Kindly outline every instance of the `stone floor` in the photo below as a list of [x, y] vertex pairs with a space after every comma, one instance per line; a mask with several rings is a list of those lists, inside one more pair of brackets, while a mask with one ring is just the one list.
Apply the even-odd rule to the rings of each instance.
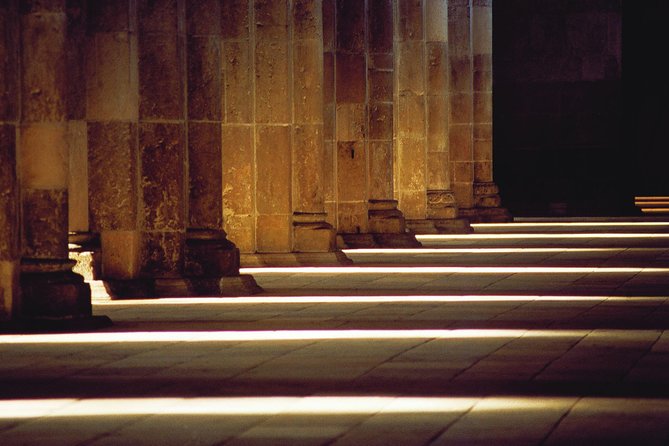
[[248, 269], [267, 292], [246, 298], [210, 298], [110, 301], [97, 286], [94, 312], [111, 317], [116, 325], [106, 330], [75, 334], [0, 335], [0, 444], [79, 445], [539, 445], [630, 445], [669, 445], [669, 222], [647, 221], [602, 223], [592, 221], [565, 225], [529, 222], [500, 226], [479, 225], [472, 236], [422, 237], [424, 250], [347, 251], [355, 265], [341, 268]]

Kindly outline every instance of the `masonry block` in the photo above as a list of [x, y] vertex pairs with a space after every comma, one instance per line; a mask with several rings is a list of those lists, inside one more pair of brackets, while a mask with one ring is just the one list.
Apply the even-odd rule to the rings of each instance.
[[69, 164], [67, 133], [67, 122], [50, 122], [48, 123], [37, 123], [25, 124], [20, 127], [19, 152], [21, 177], [21, 183], [23, 187], [38, 189], [67, 188], [68, 184], [68, 162]]
[[249, 35], [249, 4], [248, 0], [226, 0], [221, 2], [221, 34], [224, 39], [246, 39]]
[[252, 122], [254, 114], [253, 101], [254, 96], [252, 87], [254, 82], [253, 78], [251, 54], [251, 47], [249, 41], [231, 42], [226, 41], [223, 45], [223, 61], [224, 83], [223, 89], [225, 98], [224, 121], [227, 123], [248, 123]]
[[238, 214], [250, 214], [254, 212], [255, 182], [251, 180], [255, 174], [253, 135], [253, 130], [252, 126], [222, 125], [223, 176], [222, 181], [223, 210], [226, 221]]
[[340, 202], [351, 201], [362, 201], [366, 199], [366, 169], [367, 163], [364, 142], [360, 141], [337, 142], [337, 195]]
[[173, 124], [141, 123], [139, 127], [139, 145], [141, 165], [142, 217], [144, 228], [151, 230], [175, 230], [184, 228], [185, 204], [183, 188], [184, 182], [184, 150], [185, 138], [183, 125]]
[[393, 196], [393, 186], [392, 182], [393, 174], [393, 145], [392, 141], [373, 141], [369, 143], [369, 195], [370, 199], [385, 199]]
[[22, 189], [22, 196], [22, 257], [52, 259], [64, 259], [68, 257], [67, 222], [68, 214], [67, 189]]
[[324, 155], [322, 132], [322, 125], [298, 125], [293, 127], [293, 162], [292, 166], [293, 186], [293, 210], [315, 213], [321, 212], [323, 207], [323, 166], [322, 162]]
[[183, 277], [184, 268], [185, 232], [143, 232], [141, 238], [141, 248], [140, 253], [141, 257], [140, 270], [140, 274], [154, 278], [167, 277]]
[[292, 249], [292, 215], [279, 215], [261, 214], [257, 216], [257, 228], [256, 232], [257, 242], [257, 252], [265, 253], [284, 252], [290, 252]]
[[187, 72], [188, 86], [187, 90], [188, 96], [188, 118], [194, 120], [220, 120], [222, 104], [221, 98], [222, 90], [220, 48], [220, 39], [217, 35], [201, 36], [202, 37], [188, 36], [188, 63]]
[[291, 201], [292, 182], [291, 177], [292, 152], [291, 139], [291, 128], [287, 126], [258, 126], [256, 137], [256, 153], [257, 179], [256, 206], [258, 214], [283, 214], [287, 215], [292, 212]]
[[182, 53], [179, 49], [179, 38], [174, 29], [171, 34], [153, 33], [139, 35], [139, 92], [140, 96], [139, 111], [141, 119], [154, 119], [169, 120], [182, 119], [184, 114], [183, 105], [184, 98], [182, 69], [183, 65]]
[[266, 40], [262, 39], [256, 42], [255, 63], [256, 69], [255, 92], [255, 109], [256, 123], [287, 123], [291, 121], [291, 103], [288, 99], [290, 90], [290, 74], [288, 58], [288, 43], [283, 40]]
[[222, 182], [221, 125], [215, 122], [189, 122], [188, 127], [189, 207], [188, 211], [189, 219], [189, 226], [195, 228], [202, 228], [219, 229], [222, 224], [223, 213], [222, 208]]
[[89, 174], [88, 178], [90, 221], [90, 229], [98, 232], [102, 230], [128, 230], [136, 228], [137, 222], [137, 182], [136, 178], [137, 166], [136, 158], [137, 150], [137, 125], [125, 122], [88, 122], [88, 164]]
[[104, 279], [129, 280], [138, 278], [140, 270], [141, 251], [142, 247], [141, 238], [141, 232], [134, 230], [103, 230], [100, 235], [102, 262], [102, 274]]

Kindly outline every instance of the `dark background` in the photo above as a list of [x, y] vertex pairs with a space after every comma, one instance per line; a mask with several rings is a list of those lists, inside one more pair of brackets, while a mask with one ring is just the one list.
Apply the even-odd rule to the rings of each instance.
[[504, 206], [516, 216], [564, 216], [634, 215], [639, 213], [632, 203], [635, 195], [669, 195], [669, 153], [664, 132], [669, 125], [669, 72], [663, 69], [664, 59], [669, 57], [669, 31], [665, 26], [669, 11], [669, 1], [659, 0], [496, 0], [494, 4], [494, 132], [495, 180], [500, 187]]

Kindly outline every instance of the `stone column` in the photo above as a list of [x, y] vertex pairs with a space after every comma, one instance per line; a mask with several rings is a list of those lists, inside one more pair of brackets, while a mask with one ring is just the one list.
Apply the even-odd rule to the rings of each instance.
[[367, 158], [367, 140], [368, 128], [366, 110], [366, 83], [367, 63], [365, 51], [366, 37], [365, 29], [366, 21], [366, 1], [354, 0], [336, 0], [335, 11], [334, 95], [335, 101], [335, 150], [337, 213], [337, 232], [350, 240], [350, 235], [369, 233], [368, 209]]
[[69, 165], [68, 128], [68, 81], [67, 45], [68, 41], [68, 21], [66, 1], [47, 2], [29, 1], [21, 2], [20, 20], [21, 34], [20, 92], [21, 112], [18, 149], [21, 204], [22, 239], [21, 282], [22, 293], [20, 314], [23, 319], [72, 319], [91, 318], [90, 289], [81, 276], [72, 272], [73, 261], [68, 260], [68, 187]]
[[404, 214], [398, 210], [398, 201], [394, 199], [394, 114], [395, 110], [394, 95], [394, 8], [392, 0], [368, 0], [366, 17], [368, 38], [366, 39], [367, 71], [368, 159], [369, 197], [368, 203], [369, 231], [373, 235], [375, 243], [384, 246], [419, 246], [413, 234], [407, 234]]
[[226, 233], [223, 229], [222, 146], [221, 124], [223, 76], [221, 68], [221, 0], [206, 0], [186, 3], [187, 47], [187, 58], [188, 175], [188, 228], [186, 232], [185, 259], [184, 273], [190, 294], [209, 294], [217, 295], [246, 294], [259, 290], [252, 277], [239, 275], [239, 251], [235, 245], [227, 240]]
[[501, 208], [501, 202], [498, 186], [493, 182], [492, 134], [492, 0], [474, 0], [471, 14], [472, 20], [473, 80], [473, 143], [474, 177], [473, 189], [475, 213], [469, 217], [473, 221], [509, 221], [511, 217], [506, 209]]
[[452, 188], [459, 208], [459, 214], [464, 217], [468, 217], [472, 214], [471, 210], [474, 206], [473, 187], [473, 78], [471, 28], [471, 0], [448, 0], [448, 50], [450, 74], [449, 79], [449, 120], [448, 130]]
[[250, 26], [252, 3], [248, 0], [221, 1], [221, 55], [223, 82], [221, 87], [222, 119], [222, 174], [224, 226], [229, 238], [234, 242], [243, 253], [256, 253], [256, 215], [255, 210], [256, 178], [255, 131], [255, 98], [253, 33]]
[[153, 292], [147, 281], [140, 278], [141, 251], [141, 236], [138, 207], [140, 178], [138, 155], [138, 111], [139, 99], [138, 60], [137, 3], [133, 0], [88, 0], [88, 34], [86, 54], [86, 71], [87, 77], [86, 92], [88, 159], [89, 227], [92, 233], [99, 234], [101, 249], [101, 277], [111, 287], [111, 291], [120, 295], [149, 295]]
[[325, 152], [324, 141], [323, 97], [323, 35], [322, 0], [293, 0], [291, 9], [292, 29], [292, 49], [293, 59], [292, 74], [293, 86], [292, 103], [293, 125], [292, 132], [293, 232], [293, 252], [304, 253], [328, 253], [334, 250], [334, 229], [326, 220], [323, 185]]
[[397, 209], [397, 202], [393, 196], [393, 147], [394, 98], [393, 93], [393, 2], [388, 0], [371, 0], [367, 1], [337, 0], [335, 15], [334, 89], [335, 111], [337, 226], [340, 246], [359, 247], [384, 246], [418, 246], [413, 235], [405, 233], [404, 215]]
[[449, 148], [449, 101], [448, 24], [448, 3], [443, 0], [424, 0], [426, 91], [427, 138], [426, 142], [427, 158], [427, 204], [426, 217], [434, 226], [436, 232], [466, 232], [470, 230], [467, 220], [458, 218], [458, 208], [451, 185], [451, 178]]
[[0, 59], [6, 62], [0, 66], [0, 321], [7, 320], [20, 314], [19, 309], [20, 288], [19, 283], [20, 261], [19, 228], [19, 189], [16, 168], [16, 134], [19, 110], [19, 76], [18, 67], [20, 39], [18, 20], [18, 1], [0, 3], [0, 28], [3, 32], [0, 36]]

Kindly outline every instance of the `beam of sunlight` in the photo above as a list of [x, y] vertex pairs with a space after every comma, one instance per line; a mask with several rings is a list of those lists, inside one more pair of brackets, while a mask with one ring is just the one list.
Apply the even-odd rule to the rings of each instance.
[[511, 253], [565, 253], [576, 252], [580, 253], [587, 252], [621, 252], [627, 248], [355, 248], [353, 249], [343, 249], [342, 251], [347, 254], [463, 254], [472, 253], [477, 254], [498, 253], [502, 254]]
[[369, 330], [360, 329], [344, 330], [285, 330], [263, 331], [156, 331], [68, 333], [38, 334], [0, 335], [0, 345], [7, 344], [27, 345], [32, 344], [84, 344], [133, 343], [150, 342], [154, 343], [203, 342], [310, 341], [331, 340], [386, 340], [409, 339], [463, 339], [537, 337], [578, 337], [587, 335], [590, 330], [540, 330], [518, 329], [449, 329]]
[[610, 233], [605, 233], [484, 233], [462, 234], [421, 234], [415, 236], [418, 241], [437, 241], [460, 240], [495, 240], [532, 239], [644, 239], [669, 238], [669, 233]]
[[235, 297], [231, 298], [221, 297], [197, 297], [115, 300], [94, 300], [94, 306], [115, 306], [120, 307], [173, 305], [177, 306], [204, 305], [247, 305], [270, 304], [314, 304], [337, 303], [346, 304], [365, 303], [486, 303], [509, 302], [624, 302], [632, 301], [637, 302], [650, 302], [667, 301], [664, 297], [596, 296], [587, 296], [539, 295], [535, 296], [527, 295], [366, 295], [362, 296], [338, 295], [330, 296], [263, 296]]
[[525, 227], [610, 227], [644, 227], [665, 226], [669, 226], [669, 221], [635, 222], [562, 222], [547, 222], [524, 222], [502, 223], [473, 223], [470, 225], [474, 228], [502, 228]]
[[433, 266], [343, 266], [339, 267], [334, 266], [330, 267], [252, 267], [240, 268], [240, 273], [245, 274], [344, 274], [348, 275], [355, 274], [579, 274], [602, 273], [639, 273], [643, 272], [664, 273], [669, 273], [669, 268], [618, 267], [485, 267]]
[[[0, 402], [0, 419], [52, 418], [63, 417], [82, 417], [122, 415], [136, 416], [155, 415], [218, 415], [229, 416], [278, 415], [326, 415], [349, 414], [373, 415], [380, 412], [389, 414], [398, 413], [433, 413], [466, 412], [475, 405], [478, 399], [462, 397], [406, 397], [384, 396], [309, 396], [305, 397], [285, 396], [274, 397], [216, 397], [182, 398], [122, 398], [4, 400]], [[519, 407], [523, 404], [521, 399], [508, 407]], [[505, 406], [500, 402], [499, 407]]]

